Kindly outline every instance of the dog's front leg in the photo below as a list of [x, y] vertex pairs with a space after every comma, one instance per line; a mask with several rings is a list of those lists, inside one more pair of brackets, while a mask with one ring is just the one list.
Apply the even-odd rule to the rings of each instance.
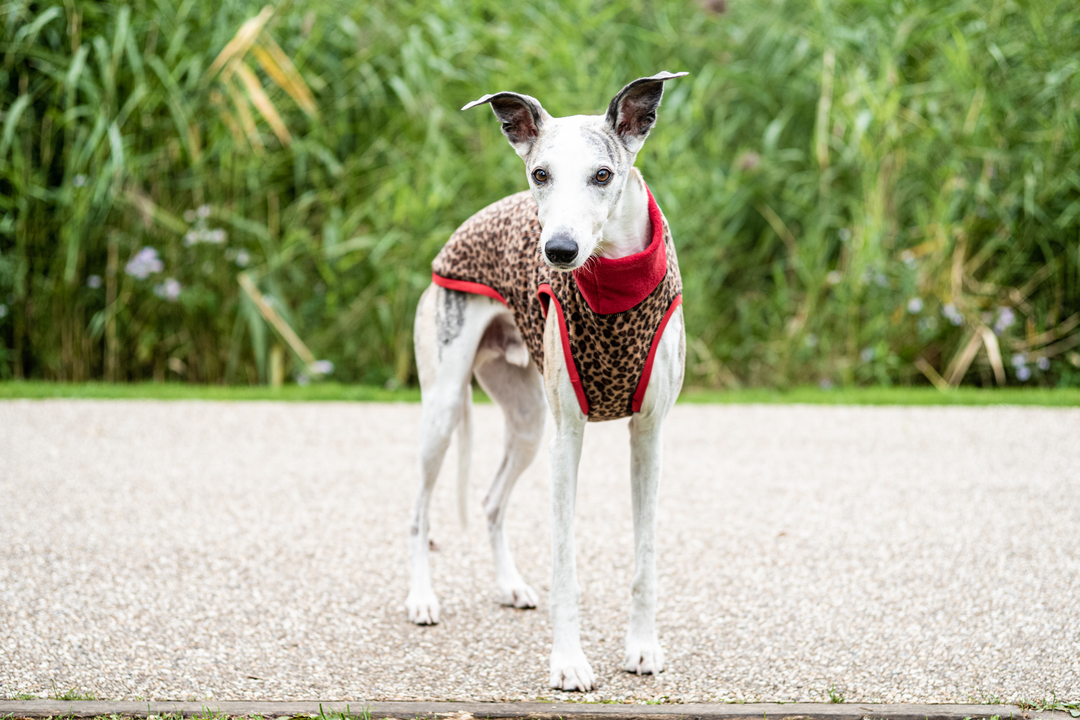
[[567, 421], [557, 427], [550, 450], [553, 570], [551, 590], [551, 614], [553, 629], [553, 647], [550, 666], [550, 685], [558, 689], [588, 691], [595, 688], [595, 677], [581, 647], [579, 619], [579, 585], [577, 579], [574, 534], [574, 513], [578, 465], [582, 448], [583, 425]]
[[624, 664], [625, 671], [641, 674], [655, 674], [664, 670], [664, 654], [657, 635], [655, 624], [657, 596], [656, 569], [656, 511], [661, 468], [662, 441], [661, 437], [662, 419], [635, 416], [630, 423], [631, 443], [631, 482], [635, 548], [635, 572], [632, 587], [632, 601]]
[[631, 482], [635, 545], [635, 573], [632, 586], [632, 601], [629, 626], [626, 641], [625, 670], [641, 674], [656, 674], [664, 670], [664, 654], [657, 635], [655, 621], [657, 597], [656, 567], [657, 505], [661, 473], [663, 423], [681, 388], [684, 373], [685, 343], [682, 310], [677, 308], [665, 330], [657, 349], [653, 370], [640, 412], [633, 416], [630, 423], [631, 455]]
[[574, 535], [574, 514], [578, 468], [586, 419], [579, 406], [567, 372], [553, 307], [545, 326], [545, 388], [555, 420], [555, 434], [552, 440], [549, 453], [552, 520], [552, 544], [553, 570], [550, 599], [553, 630], [553, 646], [550, 664], [550, 685], [557, 689], [587, 691], [593, 690], [596, 685], [594, 673], [581, 648], [579, 617], [579, 585], [577, 580]]

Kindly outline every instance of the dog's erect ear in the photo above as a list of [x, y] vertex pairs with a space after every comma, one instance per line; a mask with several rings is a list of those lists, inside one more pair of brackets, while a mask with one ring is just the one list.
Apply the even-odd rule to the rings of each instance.
[[664, 71], [652, 76], [636, 80], [627, 85], [612, 99], [606, 114], [606, 121], [629, 150], [636, 153], [640, 149], [656, 121], [656, 112], [662, 98], [665, 81], [688, 75], [688, 72], [672, 73]]
[[526, 157], [549, 116], [537, 100], [529, 96], [511, 92], [501, 92], [487, 95], [464, 106], [463, 111], [486, 103], [490, 104], [496, 116], [501, 123], [503, 132], [519, 156]]

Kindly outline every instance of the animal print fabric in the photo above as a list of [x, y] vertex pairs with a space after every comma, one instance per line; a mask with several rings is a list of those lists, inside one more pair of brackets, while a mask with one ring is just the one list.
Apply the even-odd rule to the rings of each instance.
[[[537, 296], [542, 285], [549, 285], [562, 310], [572, 359], [581, 381], [577, 394], [589, 421], [602, 421], [628, 417], [634, 410], [634, 395], [641, 383], [638, 403], [648, 379], [643, 377], [651, 346], [668, 311], [681, 297], [682, 287], [674, 245], [666, 221], [662, 218], [667, 270], [662, 280], [643, 301], [623, 313], [595, 314], [579, 291], [573, 273], [553, 270], [542, 262], [538, 241], [541, 232], [537, 207], [531, 193], [527, 191], [509, 196], [481, 210], [456, 230], [431, 265], [436, 284], [447, 285], [446, 280], [478, 284], [485, 287], [469, 288], [450, 282], [461, 289], [500, 298], [511, 310], [532, 359], [542, 373], [544, 367], [543, 332], [547, 299]], [[589, 265], [575, 272], [589, 271]]]

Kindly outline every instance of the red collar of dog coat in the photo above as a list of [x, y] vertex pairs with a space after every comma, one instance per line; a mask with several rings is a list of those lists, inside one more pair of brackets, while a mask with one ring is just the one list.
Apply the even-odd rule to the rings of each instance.
[[612, 259], [599, 257], [591, 259], [585, 266], [573, 271], [573, 276], [580, 292], [591, 310], [598, 314], [611, 314], [624, 312], [636, 306], [652, 293], [664, 278], [667, 271], [667, 262], [661, 211], [646, 184], [649, 218], [651, 225], [651, 241], [644, 251], [622, 258]]

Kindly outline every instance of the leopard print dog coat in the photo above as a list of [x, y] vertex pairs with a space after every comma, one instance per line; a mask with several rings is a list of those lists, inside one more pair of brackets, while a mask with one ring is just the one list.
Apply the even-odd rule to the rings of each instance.
[[652, 233], [651, 242], [645, 250], [629, 257], [610, 259], [595, 257], [571, 273], [553, 270], [543, 263], [538, 245], [540, 230], [537, 205], [529, 191], [514, 194], [481, 210], [457, 229], [432, 263], [434, 283], [448, 289], [483, 294], [509, 306], [535, 365], [543, 373], [543, 327], [551, 303], [556, 309], [566, 366], [581, 408], [589, 421], [617, 420], [639, 411], [648, 383], [658, 342], [674, 309], [681, 303], [681, 280], [670, 230], [650, 191], [646, 188]]

